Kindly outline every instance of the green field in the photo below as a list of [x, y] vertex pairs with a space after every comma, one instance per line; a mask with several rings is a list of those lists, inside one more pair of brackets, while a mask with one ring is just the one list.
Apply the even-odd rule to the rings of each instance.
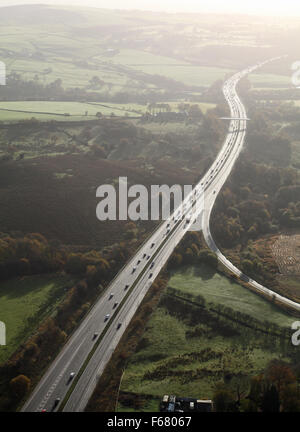
[[135, 116], [139, 115], [137, 111], [146, 112], [146, 107], [145, 106], [133, 104], [92, 104], [76, 102], [27, 101], [20, 101], [16, 102], [0, 102], [0, 121], [16, 121], [30, 119], [33, 117], [39, 120], [55, 120], [60, 121], [77, 120], [90, 120], [91, 118], [95, 118], [96, 114], [99, 112], [106, 116], [113, 114], [117, 116]]
[[[110, 103], [106, 104], [96, 103], [67, 102], [47, 101], [17, 101], [15, 102], [0, 102], [0, 121], [7, 121], [5, 122], [27, 120], [34, 118], [43, 121], [53, 120], [60, 121], [74, 121], [95, 119], [98, 112], [105, 116], [115, 115], [116, 116], [136, 117], [144, 114], [147, 110], [147, 105], [131, 104], [120, 104]], [[205, 114], [208, 109], [214, 108], [216, 104], [205, 103], [196, 103]], [[168, 103], [173, 111], [178, 111], [177, 106], [179, 102]]]
[[[40, 61], [32, 59], [17, 59], [12, 62], [7, 58], [2, 59], [8, 64], [8, 72], [15, 72], [21, 74], [22, 78], [26, 80], [32, 79], [37, 75], [41, 83], [47, 84], [61, 78], [64, 88], [70, 88], [75, 87], [82, 88], [86, 87], [93, 76], [97, 76], [108, 85], [113, 86], [113, 92], [128, 88], [128, 81], [130, 69], [137, 70], [152, 75], [161, 75], [181, 82], [187, 85], [191, 85], [205, 87], [233, 72], [231, 69], [226, 69], [213, 67], [197, 66], [185, 62], [153, 55], [133, 50], [123, 50], [120, 55], [120, 63], [118, 63], [119, 56], [113, 57], [110, 64], [106, 58], [106, 64], [97, 57], [93, 58], [93, 66], [87, 67], [83, 67], [70, 61], [63, 61], [60, 57], [56, 56], [53, 58], [49, 57], [46, 61]], [[128, 73], [119, 71], [118, 65], [129, 67]], [[143, 84], [143, 88], [152, 87], [149, 85]], [[101, 91], [107, 90], [106, 86], [102, 86]]]
[[198, 66], [190, 64], [184, 65], [181, 64], [177, 65], [167, 65], [161, 64], [141, 65], [143, 66], [136, 65], [135, 68], [144, 72], [145, 73], [153, 75], [161, 75], [175, 80], [183, 83], [187, 85], [204, 87], [208, 87], [216, 81], [225, 79], [225, 77], [233, 73], [232, 69], [227, 69], [212, 67]]
[[[122, 49], [119, 53], [112, 57], [111, 61], [116, 64], [120, 64], [128, 66], [163, 65], [175, 65], [173, 66], [182, 65], [189, 65], [189, 63], [184, 61], [180, 61], [173, 58], [153, 54], [150, 52], [140, 50], [130, 49]], [[94, 57], [94, 60], [100, 59], [102, 61], [106, 59], [104, 55], [98, 57]]]
[[177, 272], [170, 278], [169, 286], [175, 288], [176, 290], [194, 295], [200, 295], [204, 297], [207, 302], [211, 302], [232, 308], [233, 309], [251, 316], [261, 321], [268, 320], [285, 327], [289, 327], [294, 320], [294, 318], [283, 312], [266, 300], [247, 289], [218, 273], [212, 274], [209, 268], [203, 265], [196, 269], [190, 267], [186, 268], [184, 272]]
[[[225, 352], [236, 345], [237, 349], [236, 354], [232, 358], [232, 372], [237, 372], [234, 365], [242, 354], [242, 349], [237, 340], [233, 338], [224, 338], [220, 336], [200, 337], [187, 338], [185, 334], [193, 328], [174, 317], [170, 316], [164, 308], [158, 308], [153, 315], [144, 338], [147, 347], [138, 351], [130, 360], [122, 381], [121, 390], [138, 394], [146, 394], [161, 397], [165, 394], [174, 394], [180, 396], [194, 397], [206, 399], [212, 397], [214, 385], [219, 379], [213, 376], [201, 377], [200, 369], [204, 369], [219, 373], [219, 358], [213, 358], [206, 361], [192, 361], [193, 353], [198, 353], [209, 348], [216, 354]], [[263, 370], [267, 363], [277, 355], [261, 347], [255, 347], [249, 356], [253, 367], [253, 373]], [[165, 366], [170, 370], [160, 379], [146, 379], [144, 374], [157, 372]], [[176, 365], [182, 358], [186, 358], [186, 364]], [[246, 363], [245, 368], [241, 367], [240, 371], [248, 373]], [[177, 371], [178, 375], [173, 373]]]
[[[152, 402], [147, 400], [141, 410], [145, 411], [149, 407], [158, 409], [157, 397], [169, 394], [207, 399], [212, 397], [216, 383], [223, 379], [226, 363], [226, 372], [236, 376], [240, 374], [245, 377], [251, 376], [261, 372], [272, 359], [278, 357], [279, 352], [283, 353], [282, 348], [269, 336], [248, 329], [240, 324], [233, 324], [229, 318], [221, 318], [213, 313], [213, 309], [217, 310], [219, 304], [232, 309], [232, 313], [237, 310], [258, 319], [262, 322], [268, 320], [284, 326], [289, 325], [294, 319], [277, 310], [254, 294], [210, 269], [205, 264], [196, 269], [188, 268], [184, 271], [174, 273], [169, 282], [169, 287], [176, 288], [177, 295], [189, 294], [196, 299], [199, 294], [206, 299], [206, 307], [200, 307], [175, 298], [170, 288], [163, 296], [158, 307], [152, 315], [142, 339], [135, 353], [130, 359], [122, 379], [121, 392], [130, 392], [136, 394], [153, 396]], [[134, 409], [119, 403], [118, 411], [129, 411]], [[177, 309], [173, 308], [177, 301]]]
[[[202, 103], [194, 102], [190, 102], [190, 105], [197, 105], [201, 110], [204, 114], [209, 110], [215, 108], [216, 106], [217, 105], [213, 103], [209, 103], [201, 102]], [[177, 106], [178, 108], [178, 104], [180, 104], [180, 101], [175, 101], [177, 102], [166, 102], [169, 104], [172, 111], [178, 111]], [[183, 101], [182, 101], [183, 103], [185, 102]]]
[[29, 336], [43, 318], [52, 312], [61, 300], [65, 292], [64, 289], [70, 285], [70, 279], [62, 276], [41, 276], [25, 277], [21, 279], [14, 279], [0, 284], [0, 320], [4, 322], [6, 326], [6, 346], [0, 346], [0, 363], [6, 361], [13, 352], [17, 349], [21, 342]]
[[96, 75], [97, 76], [107, 83], [111, 83], [115, 87], [121, 87], [125, 85], [126, 81], [126, 77], [119, 73], [115, 72], [103, 65], [98, 66], [96, 72], [94, 68], [81, 66], [70, 61], [64, 61], [59, 57], [55, 56], [54, 58], [48, 57], [46, 61], [40, 61], [32, 59], [17, 59], [12, 62], [8, 58], [2, 57], [2, 59], [7, 65], [8, 73], [15, 72], [21, 75], [22, 79], [26, 80], [30, 80], [37, 76], [42, 84], [48, 84], [56, 80], [61, 79], [63, 88], [83, 88], [87, 86], [91, 78]]
[[249, 75], [249, 79], [253, 86], [258, 89], [262, 90], [263, 89], [269, 89], [267, 90], [276, 89], [280, 89], [284, 88], [285, 89], [290, 87], [291, 85], [291, 78], [290, 76], [270, 74], [258, 73], [256, 74], [254, 73]]

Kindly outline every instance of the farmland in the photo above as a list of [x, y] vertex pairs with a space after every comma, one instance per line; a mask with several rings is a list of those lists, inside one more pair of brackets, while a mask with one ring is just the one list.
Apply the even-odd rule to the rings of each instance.
[[[73, 97], [77, 96], [75, 89], [86, 92], [85, 98], [92, 94], [97, 95], [100, 103], [113, 98], [119, 99], [126, 94], [137, 99], [142, 97], [149, 101], [154, 98], [166, 101], [164, 92], [172, 90], [175, 101], [181, 101], [179, 92], [185, 91], [188, 99], [194, 94], [201, 95], [202, 91], [218, 80], [222, 80], [241, 66], [237, 61], [251, 63], [251, 57], [246, 57], [253, 55], [254, 47], [260, 46], [262, 51], [268, 49], [265, 45], [256, 41], [251, 26], [238, 35], [230, 31], [235, 26], [230, 24], [229, 33], [224, 40], [224, 23], [221, 17], [181, 17], [178, 22], [178, 17], [170, 15], [159, 16], [150, 13], [146, 17], [138, 12], [129, 15], [125, 12], [98, 10], [91, 12], [78, 7], [69, 12], [62, 8], [46, 8], [35, 6], [29, 15], [29, 8], [8, 16], [3, 15], [0, 33], [2, 44], [0, 48], [0, 60], [5, 62], [8, 74], [15, 74], [25, 81], [31, 81], [43, 86], [48, 86], [55, 82], [60, 82], [63, 90], [73, 90]], [[284, 87], [290, 85], [290, 73], [285, 70], [269, 70], [251, 76], [251, 83], [257, 88]], [[15, 120], [20, 118], [19, 114], [0, 111], [0, 118], [6, 120]], [[64, 111], [76, 116], [78, 120], [82, 119], [81, 110], [77, 111], [75, 107]], [[32, 18], [37, 11], [44, 21], [43, 25], [36, 22]], [[255, 21], [255, 26], [262, 29], [265, 24]], [[209, 27], [212, 21], [216, 27], [216, 32]], [[63, 24], [68, 13], [68, 26]], [[103, 114], [108, 115], [113, 111], [107, 112], [103, 106]], [[95, 77], [99, 80], [96, 84], [92, 81]], [[90, 116], [94, 112], [90, 107]], [[58, 109], [48, 112], [60, 112]], [[51, 117], [56, 121], [60, 117]], [[38, 119], [46, 119], [40, 115]], [[23, 118], [28, 118], [25, 112]]]
[[39, 120], [56, 120], [56, 121], [69, 119], [74, 121], [95, 118], [97, 113], [100, 113], [105, 116], [109, 116], [113, 113], [114, 115], [133, 116], [137, 116], [137, 112], [134, 111], [145, 109], [145, 106], [134, 105], [136, 106], [128, 105], [114, 104], [110, 105], [82, 103], [76, 102], [60, 102], [38, 101], [22, 102], [0, 102], [0, 117], [2, 121], [20, 120], [29, 119], [33, 117]]
[[253, 74], [249, 77], [250, 81], [254, 87], [255, 88], [264, 88], [264, 87], [269, 89], [284, 88], [289, 88], [291, 85], [291, 77], [289, 76], [261, 73], [259, 74]]
[[[124, 104], [108, 103], [110, 104], [54, 101], [20, 101], [16, 102], [0, 102], [0, 119], [4, 122], [15, 122], [34, 118], [40, 121], [47, 121], [51, 120], [60, 121], [80, 121], [96, 119], [98, 114], [103, 116], [132, 117], [138, 117], [146, 113], [148, 109], [147, 105], [135, 104]], [[208, 109], [214, 108], [216, 104], [204, 103], [195, 103], [205, 114]], [[181, 101], [168, 103], [170, 107], [174, 112], [178, 111], [178, 105]]]
[[18, 346], [23, 341], [35, 330], [41, 320], [52, 312], [62, 299], [65, 293], [65, 289], [71, 284], [68, 278], [60, 276], [34, 276], [32, 277], [26, 277], [22, 279], [16, 279], [0, 283], [0, 318], [6, 324], [7, 332], [7, 346], [1, 347], [0, 356], [0, 364], [8, 359]]
[[288, 327], [293, 322], [293, 318], [278, 309], [265, 300], [234, 282], [229, 281], [228, 279], [217, 273], [213, 274], [204, 265], [198, 269], [188, 268], [184, 271], [175, 273], [170, 280], [169, 285], [179, 291], [186, 292], [195, 296], [199, 294], [203, 296], [207, 302], [212, 302], [216, 304], [220, 304], [246, 314], [260, 320], [264, 317], [281, 326]]
[[[236, 324], [228, 317], [233, 316], [238, 311], [244, 316], [259, 320], [262, 324], [266, 318], [279, 326], [288, 327], [293, 319], [250, 292], [203, 264], [196, 268], [188, 267], [181, 271], [174, 272], [169, 282], [169, 287], [162, 297], [158, 307], [152, 315], [136, 351], [130, 359], [121, 382], [119, 410], [131, 410], [122, 406], [122, 399], [128, 391], [134, 395], [148, 395], [150, 399], [142, 410], [155, 406], [158, 410], [157, 398], [165, 394], [174, 394], [207, 399], [211, 398], [216, 384], [223, 376], [222, 369], [226, 363], [227, 373], [245, 375], [258, 373], [263, 370], [267, 363], [283, 349], [276, 340], [244, 327], [240, 324]], [[213, 311], [217, 311], [219, 306], [226, 309], [228, 316], [218, 317]], [[199, 307], [199, 295], [205, 302], [205, 306]], [[252, 322], [250, 318], [244, 322]], [[268, 329], [267, 323], [264, 328]]]

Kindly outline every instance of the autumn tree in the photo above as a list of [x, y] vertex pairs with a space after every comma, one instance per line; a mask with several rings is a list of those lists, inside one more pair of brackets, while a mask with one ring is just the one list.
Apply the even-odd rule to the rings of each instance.
[[266, 378], [272, 382], [276, 387], [278, 391], [279, 396], [281, 397], [284, 387], [295, 382], [296, 378], [290, 366], [285, 363], [281, 361], [274, 361], [269, 364], [266, 373]]
[[28, 391], [31, 383], [29, 378], [27, 376], [23, 375], [18, 375], [17, 377], [13, 378], [10, 382], [10, 389], [14, 398], [18, 400], [24, 397], [25, 395]]
[[213, 400], [215, 408], [217, 412], [230, 412], [237, 411], [235, 403], [235, 400], [233, 392], [226, 387], [223, 383], [222, 383], [217, 384], [217, 385], [213, 395]]

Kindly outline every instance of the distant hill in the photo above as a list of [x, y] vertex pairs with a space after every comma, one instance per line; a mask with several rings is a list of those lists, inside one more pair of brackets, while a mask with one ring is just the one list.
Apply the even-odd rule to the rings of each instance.
[[60, 24], [66, 24], [66, 19], [68, 25], [80, 25], [84, 19], [85, 20], [84, 16], [80, 13], [71, 8], [67, 10], [62, 8], [57, 8], [45, 5], [19, 5], [17, 6], [2, 7], [0, 15], [0, 24], [7, 25], [32, 25], [51, 24], [55, 25]]

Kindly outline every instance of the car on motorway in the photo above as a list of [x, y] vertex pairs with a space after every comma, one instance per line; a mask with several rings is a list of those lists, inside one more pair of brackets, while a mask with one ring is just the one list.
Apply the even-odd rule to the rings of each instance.
[[136, 266], [134, 266], [132, 270], [132, 275], [136, 270]]
[[117, 307], [119, 303], [117, 302], [115, 302], [113, 306], [113, 310], [114, 309]]
[[66, 384], [69, 384], [73, 379], [75, 375], [75, 372], [71, 372], [68, 379], [68, 383]]
[[113, 298], [114, 294], [112, 293], [110, 293], [109, 300], [111, 300]]
[[143, 254], [143, 260], [146, 256], [146, 253]]
[[95, 340], [99, 335], [98, 331], [97, 333], [96, 331], [93, 336], [93, 340]]
[[127, 283], [124, 288], [125, 292], [129, 287], [129, 285]]
[[151, 248], [153, 248], [155, 246], [155, 242], [154, 242], [151, 244]]
[[148, 261], [150, 259], [150, 255], [148, 255], [147, 258]]
[[138, 260], [137, 263], [138, 266], [141, 262], [141, 260]]
[[53, 405], [53, 409], [55, 409], [58, 405], [60, 403], [61, 399], [59, 398], [60, 397], [56, 398]]
[[106, 314], [104, 320], [105, 321], [107, 321], [109, 319], [110, 315], [111, 314]]
[[149, 275], [149, 279], [151, 279], [153, 275], [153, 273], [150, 273]]
[[117, 330], [120, 329], [120, 328], [122, 324], [123, 323], [118, 323], [117, 328]]
[[244, 280], [243, 281], [248, 283], [250, 280], [250, 278], [244, 274], [241, 274], [240, 278], [242, 279], [240, 280]]
[[151, 269], [154, 267], [155, 263], [154, 261], [153, 261], [150, 266], [150, 270]]

